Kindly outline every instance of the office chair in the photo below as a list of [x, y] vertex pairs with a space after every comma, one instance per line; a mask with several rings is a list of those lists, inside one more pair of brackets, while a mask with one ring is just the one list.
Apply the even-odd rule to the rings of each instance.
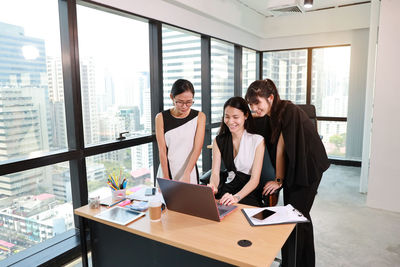
[[[272, 164], [268, 151], [265, 151], [264, 155], [262, 168], [260, 177], [260, 181], [259, 186], [260, 194], [262, 194], [262, 190], [265, 184], [270, 181], [274, 181], [275, 179], [275, 169]], [[262, 201], [262, 205], [265, 207], [269, 207], [276, 206], [277, 203], [279, 198], [279, 193], [281, 189], [277, 190], [274, 194], [269, 194], [265, 196], [263, 196]]]
[[[307, 114], [311, 121], [318, 133], [318, 126], [316, 112], [315, 106], [310, 104], [300, 104], [296, 106], [300, 107], [306, 114]], [[321, 135], [319, 135], [321, 140], [322, 138], [323, 140], [323, 136]]]

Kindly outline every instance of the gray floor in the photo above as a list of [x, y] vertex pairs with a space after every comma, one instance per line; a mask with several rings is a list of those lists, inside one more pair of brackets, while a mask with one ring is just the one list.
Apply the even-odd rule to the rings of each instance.
[[[316, 254], [316, 266], [320, 267], [343, 266], [363, 266], [385, 267], [400, 266], [400, 214], [366, 207], [366, 195], [359, 193], [360, 168], [332, 165], [324, 174], [311, 213], [314, 227]], [[81, 266], [79, 260], [69, 266]], [[275, 262], [272, 266], [279, 266]]]
[[390, 212], [366, 207], [366, 195], [359, 192], [360, 168], [332, 165], [324, 174], [311, 213], [314, 226], [317, 267], [318, 266], [400, 266], [400, 213]]

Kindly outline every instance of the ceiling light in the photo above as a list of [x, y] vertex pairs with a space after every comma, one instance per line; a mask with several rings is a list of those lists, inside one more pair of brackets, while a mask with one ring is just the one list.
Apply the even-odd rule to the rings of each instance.
[[313, 4], [313, 0], [304, 0], [304, 8], [308, 8], [306, 9], [312, 8]]

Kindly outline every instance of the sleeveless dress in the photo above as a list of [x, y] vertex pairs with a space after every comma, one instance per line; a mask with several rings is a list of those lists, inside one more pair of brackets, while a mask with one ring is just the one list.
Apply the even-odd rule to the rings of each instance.
[[[225, 193], [229, 193], [233, 195], [240, 191], [250, 179], [255, 155], [256, 148], [264, 139], [261, 135], [249, 133], [245, 130], [240, 141], [239, 150], [235, 158], [233, 156], [233, 146], [231, 133], [216, 136], [216, 141], [221, 154], [222, 159], [227, 171], [223, 177], [219, 179], [226, 180], [218, 192], [216, 196], [217, 199], [221, 198]], [[256, 206], [260, 206], [262, 197], [257, 188], [240, 201], [240, 203]]]
[[[174, 180], [178, 180], [182, 177], [194, 148], [194, 140], [197, 128], [197, 124], [199, 111], [191, 109], [191, 110], [188, 116], [184, 118], [175, 118], [168, 109], [162, 112], [164, 129], [164, 134], [167, 150], [167, 156], [169, 171], [169, 177]], [[190, 183], [197, 184], [199, 178], [197, 166], [196, 164], [191, 172], [190, 179]], [[162, 172], [161, 165], [158, 170], [157, 177], [165, 177]]]

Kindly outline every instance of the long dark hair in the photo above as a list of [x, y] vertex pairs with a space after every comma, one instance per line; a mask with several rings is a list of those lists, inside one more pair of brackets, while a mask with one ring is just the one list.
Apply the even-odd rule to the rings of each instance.
[[255, 134], [254, 119], [252, 116], [251, 112], [247, 103], [242, 97], [236, 96], [237, 97], [232, 97], [225, 102], [223, 109], [223, 115], [218, 135], [221, 135], [230, 134], [230, 131], [228, 127], [224, 122], [225, 109], [229, 106], [238, 109], [242, 111], [247, 118], [244, 123], [244, 128], [247, 132]]
[[172, 96], [174, 97], [178, 95], [187, 91], [190, 91], [193, 95], [193, 97], [195, 92], [194, 89], [193, 85], [190, 81], [183, 79], [179, 79], [175, 81], [172, 87], [171, 92]]
[[274, 97], [271, 107], [270, 115], [272, 127], [271, 142], [276, 142], [279, 137], [281, 131], [282, 123], [282, 114], [283, 114], [287, 104], [290, 101], [283, 101], [281, 100], [276, 86], [273, 81], [269, 79], [263, 80], [258, 80], [251, 83], [247, 90], [245, 97], [246, 101], [250, 104], [258, 104], [258, 97], [262, 97], [266, 99], [271, 95], [275, 96]]

